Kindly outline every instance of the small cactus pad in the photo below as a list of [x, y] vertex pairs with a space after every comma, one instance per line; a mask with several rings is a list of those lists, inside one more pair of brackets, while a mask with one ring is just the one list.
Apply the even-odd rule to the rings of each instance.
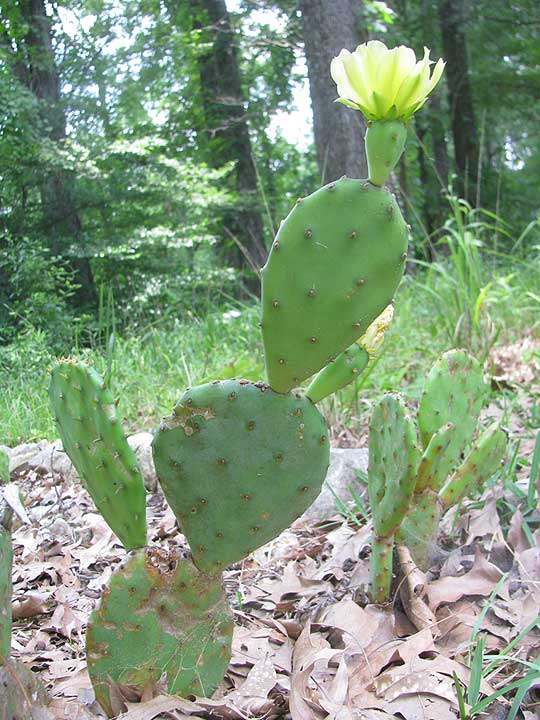
[[418, 457], [416, 430], [414, 424], [406, 413], [406, 409], [399, 396], [385, 395], [374, 409], [369, 426], [369, 451], [368, 490], [375, 532], [380, 537], [394, 534], [408, 509], [414, 490]]
[[438, 532], [442, 511], [442, 506], [438, 493], [427, 487], [423, 492], [415, 493], [408, 512], [396, 534], [396, 542], [407, 546], [416, 565], [423, 571], [428, 571], [432, 559], [436, 553], [436, 545]]
[[370, 422], [369, 441], [368, 490], [374, 528], [370, 561], [370, 577], [369, 594], [372, 602], [385, 602], [390, 594], [392, 574], [392, 561], [394, 534], [401, 523], [408, 509], [414, 489], [418, 459], [418, 451], [416, 443], [416, 430], [414, 424], [406, 413], [406, 409], [399, 396], [385, 395], [374, 409]]
[[380, 120], [369, 123], [365, 138], [365, 143], [368, 168], [369, 180], [376, 185], [383, 185], [398, 162], [404, 149], [407, 135], [407, 129], [403, 122], [398, 120]]
[[462, 439], [452, 423], [447, 423], [440, 428], [432, 435], [428, 445], [423, 454], [419, 464], [415, 489], [415, 495], [429, 488], [437, 492], [442, 488], [451, 472], [459, 465], [461, 458], [461, 449]]
[[1, 487], [0, 490], [0, 665], [6, 661], [10, 653], [11, 641], [12, 614], [11, 612], [12, 590], [12, 562], [13, 556], [10, 527], [11, 529], [11, 510], [3, 498]]
[[507, 446], [507, 437], [505, 433], [500, 427], [499, 423], [495, 421], [477, 439], [463, 463], [448, 481], [441, 491], [440, 496], [444, 508], [448, 508], [458, 502], [473, 490], [479, 490], [490, 477], [496, 473], [500, 466], [505, 454]]
[[97, 609], [91, 614], [86, 639], [88, 669], [97, 700], [110, 717], [114, 716], [112, 698], [119, 695], [117, 688], [128, 687], [138, 695], [163, 683], [170, 694], [209, 696], [220, 683], [229, 663], [233, 627], [232, 616], [219, 576], [199, 573], [189, 560], [175, 558], [154, 547], [134, 551], [114, 573]]
[[369, 361], [369, 354], [365, 349], [356, 344], [354, 344], [338, 356], [335, 360], [320, 371], [311, 382], [306, 391], [306, 395], [315, 403], [316, 403], [338, 390], [346, 386], [361, 374], [366, 367]]
[[426, 379], [418, 411], [418, 424], [422, 447], [427, 448], [431, 438], [438, 429], [450, 421], [455, 427], [455, 431], [462, 453], [466, 448], [472, 438], [485, 394], [485, 388], [482, 369], [477, 360], [462, 349], [447, 351], [439, 358], [430, 371]]
[[275, 391], [285, 393], [327, 365], [356, 340], [392, 300], [405, 266], [408, 232], [399, 208], [391, 193], [366, 181], [341, 178], [299, 201], [282, 224], [274, 242], [267, 262], [262, 271], [262, 330], [269, 383]]
[[254, 384], [244, 380], [228, 380], [205, 384], [186, 391], [174, 409], [173, 414], [165, 418], [153, 441], [154, 459], [158, 477], [166, 497], [191, 547], [195, 564], [202, 570], [216, 570], [241, 559], [253, 550], [277, 536], [307, 509], [319, 493], [327, 471], [329, 456], [329, 442], [323, 418], [310, 400], [298, 394], [279, 395], [262, 383]]
[[52, 408], [64, 449], [71, 459], [83, 483], [103, 517], [127, 549], [144, 546], [146, 542], [145, 493], [142, 477], [134, 454], [127, 442], [117, 415], [113, 396], [97, 373], [83, 363], [75, 360], [68, 360], [58, 363], [52, 370], [49, 391]]

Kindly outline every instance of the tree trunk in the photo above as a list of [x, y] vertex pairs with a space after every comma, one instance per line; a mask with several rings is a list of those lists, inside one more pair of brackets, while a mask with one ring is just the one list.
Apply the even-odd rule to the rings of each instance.
[[303, 25], [303, 33], [309, 80], [314, 122], [314, 131], [318, 165], [322, 181], [326, 183], [337, 179], [345, 174], [352, 177], [367, 177], [367, 167], [363, 139], [365, 132], [365, 125], [362, 114], [334, 102], [337, 96], [336, 86], [330, 75], [330, 62], [344, 47], [352, 52], [363, 39], [358, 32], [360, 0], [300, 0]]
[[[234, 35], [226, 5], [224, 0], [190, 0], [190, 6], [193, 12], [193, 28], [203, 27], [211, 40], [211, 48], [198, 57], [202, 102], [206, 127], [198, 130], [206, 135], [205, 142], [209, 164], [220, 167], [231, 161], [235, 163], [235, 188], [240, 195], [241, 209], [225, 219], [226, 232], [236, 243], [228, 253], [229, 258], [236, 266], [258, 268], [264, 264], [267, 253], [264, 243], [263, 222], [259, 204], [259, 194], [256, 171], [253, 158], [246, 113], [246, 102], [242, 89], [237, 53], [234, 41]], [[246, 254], [250, 257], [246, 264]]]
[[[23, 41], [21, 49], [24, 59], [25, 72], [17, 74], [40, 101], [41, 113], [48, 127], [48, 138], [59, 143], [66, 138], [66, 121], [61, 99], [60, 79], [55, 61], [52, 41], [51, 22], [47, 14], [44, 0], [21, 0], [19, 5], [22, 17], [26, 21], [28, 29]], [[50, 239], [49, 246], [52, 251], [65, 259], [73, 270], [75, 282], [80, 286], [73, 297], [76, 305], [96, 304], [96, 296], [90, 264], [88, 257], [75, 257], [66, 253], [68, 247], [73, 244], [81, 245], [81, 223], [72, 191], [73, 178], [64, 169], [50, 169], [42, 179], [40, 189], [44, 228]]]
[[446, 80], [448, 88], [456, 168], [459, 174], [457, 191], [466, 199], [473, 200], [476, 194], [475, 186], [478, 161], [478, 140], [469, 75], [467, 42], [465, 32], [465, 23], [464, 0], [439, 0], [439, 15], [441, 27], [444, 56], [446, 63]]

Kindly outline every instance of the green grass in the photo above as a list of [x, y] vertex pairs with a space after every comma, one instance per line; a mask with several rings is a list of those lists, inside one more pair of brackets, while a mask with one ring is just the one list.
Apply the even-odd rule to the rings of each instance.
[[[79, 353], [101, 373], [107, 374], [108, 360], [112, 362], [110, 385], [119, 402], [119, 408], [128, 431], [154, 427], [163, 414], [169, 413], [174, 403], [186, 387], [211, 379], [240, 376], [256, 380], [264, 376], [257, 307], [253, 306], [230, 307], [211, 313], [205, 318], [194, 318], [173, 328], [152, 327], [142, 334], [115, 336], [112, 343], [104, 342], [103, 346], [87, 349]], [[16, 346], [9, 346], [0, 352], [0, 383], [3, 390], [0, 397], [0, 443], [11, 445], [21, 442], [57, 436], [47, 399], [48, 371], [55, 359], [48, 350], [44, 334], [29, 330]]]

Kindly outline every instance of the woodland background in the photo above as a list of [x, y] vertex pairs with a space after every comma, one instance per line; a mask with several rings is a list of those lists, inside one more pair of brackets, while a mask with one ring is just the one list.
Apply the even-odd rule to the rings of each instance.
[[[337, 104], [328, 64], [343, 46], [351, 49], [370, 38], [412, 46], [421, 57], [424, 44], [447, 62], [443, 79], [425, 107], [410, 122], [408, 148], [393, 178], [393, 186], [413, 231], [408, 280], [423, 283], [424, 300], [402, 304], [403, 323], [417, 327], [421, 305], [435, 335], [450, 317], [451, 326], [434, 352], [456, 343], [472, 346], [481, 311], [497, 304], [516, 322], [526, 302], [538, 308], [540, 136], [540, 10], [535, 0], [394, 0], [388, 3], [377, 0], [143, 0], [0, 0], [0, 378], [7, 393], [1, 409], [3, 443], [53, 434], [44, 392], [46, 366], [53, 356], [96, 351], [111, 367], [121, 355], [124, 373], [130, 357], [173, 366], [189, 380], [230, 369], [261, 377], [256, 316], [257, 273], [279, 224], [297, 198], [342, 175], [364, 176], [362, 116]], [[435, 278], [464, 284], [465, 306], [428, 282], [432, 265]], [[487, 316], [475, 347], [483, 352], [504, 325]], [[449, 244], [450, 225], [466, 244], [464, 277]], [[130, 419], [143, 423], [158, 412], [137, 396]], [[295, 113], [295, 103], [308, 83], [313, 115], [306, 100]], [[139, 364], [130, 384], [149, 370]]]

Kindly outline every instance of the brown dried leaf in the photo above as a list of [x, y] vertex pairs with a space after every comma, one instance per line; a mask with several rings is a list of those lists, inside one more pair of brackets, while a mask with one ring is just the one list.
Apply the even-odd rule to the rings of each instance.
[[[455, 577], [447, 576], [431, 583], [427, 587], [430, 608], [434, 613], [442, 603], [452, 603], [464, 596], [478, 595], [489, 596], [502, 575], [501, 571], [494, 565], [488, 562], [482, 554], [477, 552], [473, 566], [469, 572], [461, 576]], [[504, 593], [504, 588], [501, 588], [500, 593]]]
[[195, 712], [200, 713], [201, 709], [195, 704], [181, 698], [164, 695], [160, 695], [147, 702], [134, 705], [128, 703], [128, 711], [118, 717], [118, 720], [152, 720], [162, 713], [175, 712], [178, 720], [191, 720]]
[[517, 554], [519, 554], [530, 548], [530, 543], [523, 530], [523, 515], [520, 509], [518, 508], [512, 517], [507, 535], [507, 542]]
[[226, 698], [227, 704], [235, 706], [246, 712], [249, 715], [261, 715], [267, 713], [272, 707], [272, 701], [268, 699], [269, 692], [275, 687], [277, 680], [277, 676], [272, 661], [267, 657], [255, 664], [248, 675], [241, 687], [229, 694]]
[[438, 630], [435, 617], [423, 599], [427, 582], [425, 574], [417, 567], [412, 558], [410, 552], [406, 546], [398, 546], [397, 551], [402, 579], [399, 586], [400, 590], [400, 596], [406, 615], [418, 631], [428, 627], [436, 638]]
[[21, 598], [13, 602], [12, 607], [12, 614], [13, 620], [17, 620], [25, 618], [30, 618], [48, 612], [48, 606], [50, 595], [38, 592], [28, 592]]

